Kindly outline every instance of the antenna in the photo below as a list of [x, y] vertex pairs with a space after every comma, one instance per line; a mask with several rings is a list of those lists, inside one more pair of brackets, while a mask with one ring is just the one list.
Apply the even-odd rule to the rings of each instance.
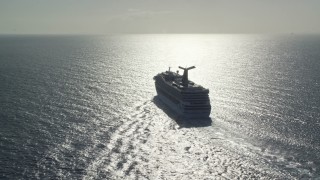
[[192, 66], [187, 68], [182, 68], [184, 67], [179, 66], [179, 68], [184, 70], [182, 81], [183, 86], [188, 86], [188, 81], [189, 83], [188, 78], [188, 70], [194, 69], [195, 67], [196, 66]]

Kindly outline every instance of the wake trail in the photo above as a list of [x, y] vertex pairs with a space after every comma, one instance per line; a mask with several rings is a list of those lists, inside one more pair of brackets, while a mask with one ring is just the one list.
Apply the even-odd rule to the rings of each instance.
[[92, 177], [99, 178], [126, 178], [147, 178], [148, 172], [143, 172], [141, 166], [147, 166], [148, 158], [145, 158], [150, 154], [143, 147], [148, 141], [148, 137], [150, 136], [150, 132], [149, 128], [152, 118], [150, 112], [151, 105], [151, 101], [147, 101], [133, 108], [132, 112], [128, 115], [124, 117], [123, 122], [113, 133], [110, 138], [110, 140], [105, 149], [95, 156], [95, 158], [89, 165], [86, 170], [86, 175], [83, 179], [91, 179]]

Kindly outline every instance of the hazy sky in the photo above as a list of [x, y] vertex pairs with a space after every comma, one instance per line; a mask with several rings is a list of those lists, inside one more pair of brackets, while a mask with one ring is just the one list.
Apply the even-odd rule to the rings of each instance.
[[119, 33], [292, 33], [320, 33], [320, 0], [0, 0], [0, 33], [19, 34], [96, 34]]

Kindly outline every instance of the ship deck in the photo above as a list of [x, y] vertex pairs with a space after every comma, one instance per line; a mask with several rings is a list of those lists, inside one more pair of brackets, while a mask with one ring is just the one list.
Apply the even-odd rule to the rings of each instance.
[[163, 80], [168, 84], [177, 89], [181, 91], [207, 91], [209, 90], [189, 80], [188, 85], [189, 86], [183, 86], [182, 80], [182, 76], [179, 74], [172, 72], [167, 72], [161, 73]]

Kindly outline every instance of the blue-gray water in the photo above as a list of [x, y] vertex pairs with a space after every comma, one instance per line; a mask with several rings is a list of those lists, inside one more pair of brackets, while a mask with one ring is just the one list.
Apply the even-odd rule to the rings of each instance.
[[[17, 179], [122, 179], [168, 179], [269, 178], [287, 179], [312, 178], [320, 178], [320, 35], [290, 35], [276, 36], [242, 35], [120, 35], [118, 36], [0, 36], [0, 178]], [[166, 114], [155, 102], [155, 92], [153, 76], [171, 66], [174, 70], [178, 65], [185, 66], [195, 65], [197, 68], [189, 72], [190, 79], [210, 89], [210, 98], [212, 106], [212, 125], [208, 126], [179, 125]]]

